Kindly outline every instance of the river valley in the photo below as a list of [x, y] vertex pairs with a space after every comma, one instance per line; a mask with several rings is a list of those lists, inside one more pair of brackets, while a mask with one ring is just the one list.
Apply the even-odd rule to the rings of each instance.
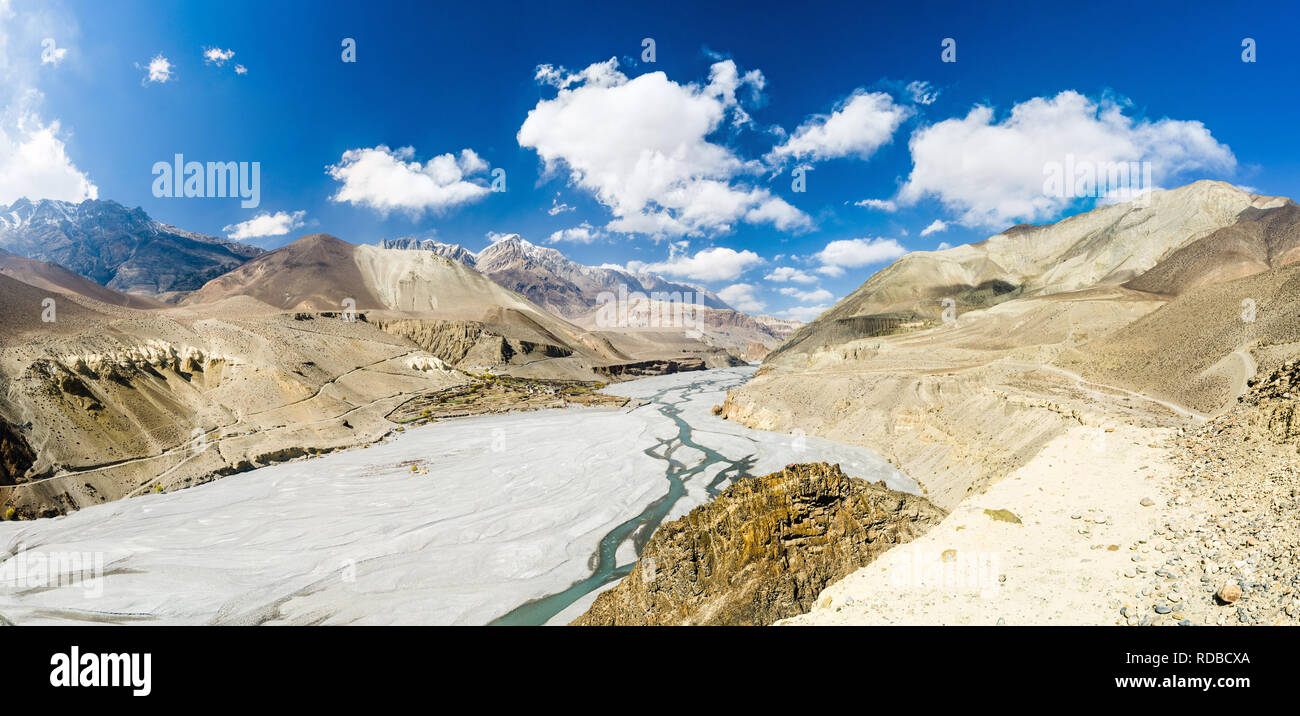
[[816, 438], [753, 430], [713, 415], [710, 409], [754, 373], [753, 366], [661, 376], [612, 385], [605, 392], [636, 399], [624, 409], [576, 408], [452, 419], [405, 431], [375, 445], [254, 470], [196, 487], [98, 505], [58, 518], [0, 524], [0, 615], [13, 623], [292, 624], [562, 624], [579, 615], [600, 591], [620, 579], [658, 525], [688, 512], [739, 479], [774, 471], [791, 462], [838, 462], [848, 474], [915, 494], [917, 484], [868, 450]]

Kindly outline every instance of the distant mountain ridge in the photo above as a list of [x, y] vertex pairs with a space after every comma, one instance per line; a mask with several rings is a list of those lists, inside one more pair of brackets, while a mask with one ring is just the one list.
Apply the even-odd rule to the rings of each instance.
[[401, 250], [418, 250], [431, 251], [438, 254], [471, 267], [476, 267], [476, 259], [474, 253], [457, 244], [449, 244], [430, 239], [400, 238], [398, 239], [386, 239], [381, 242], [381, 248]]
[[529, 242], [516, 233], [495, 242], [476, 254], [458, 245], [427, 239], [395, 239], [382, 241], [383, 248], [431, 251], [473, 267], [503, 287], [522, 295], [556, 315], [589, 327], [600, 327], [592, 323], [604, 297], [640, 293], [650, 297], [657, 293], [673, 296], [670, 300], [702, 306], [701, 322], [717, 343], [744, 350], [751, 355], [765, 354], [766, 349], [749, 349], [751, 344], [761, 344], [769, 348], [779, 344], [802, 323], [770, 317], [757, 318], [736, 310], [711, 291], [696, 285], [672, 281], [653, 273], [636, 273], [612, 266], [588, 266], [569, 259], [559, 250]]
[[700, 286], [670, 281], [656, 274], [629, 272], [618, 268], [589, 266], [571, 260], [557, 249], [537, 245], [524, 239], [519, 234], [512, 234], [475, 253], [458, 244], [449, 244], [430, 239], [403, 239], [383, 240], [382, 248], [428, 250], [473, 267], [509, 288], [566, 317], [574, 317], [595, 307], [597, 294], [603, 291], [617, 292], [620, 284], [627, 286], [627, 290], [648, 293], [656, 291], [699, 294], [702, 305], [712, 308], [735, 310], [715, 294]]
[[261, 248], [185, 230], [154, 220], [141, 208], [129, 209], [114, 201], [88, 200], [78, 203], [20, 198], [8, 206], [0, 206], [0, 248], [24, 257], [55, 263], [115, 291], [152, 295], [191, 290], [265, 252]]
[[1145, 201], [1107, 205], [1045, 225], [1019, 224], [979, 242], [939, 251], [918, 251], [907, 254], [868, 278], [861, 286], [797, 332], [782, 351], [811, 352], [858, 337], [876, 321], [934, 319], [941, 316], [946, 300], [956, 313], [987, 307], [1022, 297], [1047, 296], [1102, 286], [1120, 286], [1157, 295], [1178, 295], [1191, 288], [1238, 278], [1300, 261], [1300, 212], [1289, 198], [1250, 194], [1226, 182], [1203, 180], [1175, 189], [1156, 191]]

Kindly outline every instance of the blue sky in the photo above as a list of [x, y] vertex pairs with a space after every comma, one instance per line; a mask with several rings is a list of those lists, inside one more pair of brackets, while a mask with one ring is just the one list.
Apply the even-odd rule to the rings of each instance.
[[[742, 309], [808, 318], [845, 295], [899, 253], [979, 240], [1019, 221], [1047, 222], [1092, 206], [1096, 197], [1044, 195], [1044, 165], [1070, 156], [1082, 162], [1148, 162], [1158, 189], [1202, 178], [1224, 179], [1266, 194], [1300, 196], [1300, 144], [1294, 140], [1300, 58], [1291, 37], [1300, 15], [1294, 4], [1243, 3], [1195, 10], [1186, 3], [932, 3], [879, 7], [858, 3], [658, 3], [608, 7], [570, 3], [42, 2], [0, 0], [3, 117], [0, 121], [0, 202], [31, 193], [72, 200], [93, 192], [192, 231], [237, 236], [268, 249], [320, 230], [360, 244], [397, 236], [429, 237], [481, 250], [492, 234], [518, 233], [585, 263], [631, 264], [709, 286]], [[152, 166], [178, 153], [193, 161], [257, 161], [261, 167], [260, 206], [242, 209], [239, 199], [154, 197]], [[343, 38], [356, 42], [356, 63], [342, 62]], [[955, 39], [956, 62], [942, 62], [943, 39]], [[1243, 38], [1255, 40], [1256, 62], [1242, 62]], [[150, 62], [161, 56], [168, 71], [149, 81]], [[497, 169], [504, 170], [506, 192], [488, 191]], [[793, 191], [792, 171], [803, 167], [806, 192]], [[654, 38], [655, 62], [643, 60], [643, 38]]]

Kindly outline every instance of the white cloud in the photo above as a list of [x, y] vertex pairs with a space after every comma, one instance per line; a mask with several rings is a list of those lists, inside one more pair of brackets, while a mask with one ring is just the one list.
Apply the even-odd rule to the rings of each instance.
[[44, 119], [38, 110], [44, 96], [36, 89], [43, 64], [56, 64], [66, 56], [52, 41], [52, 37], [75, 39], [78, 35], [75, 18], [65, 15], [55, 4], [32, 4], [15, 13], [7, 0], [0, 0], [0, 203], [8, 204], [19, 198], [64, 200], [75, 202], [98, 197], [98, 188], [73, 162], [66, 145], [69, 135], [58, 121]]
[[786, 309], [777, 313], [778, 317], [793, 319], [805, 322], [809, 322], [830, 308], [830, 305], [821, 304], [823, 305], [803, 306], [799, 306]]
[[737, 310], [748, 313], [759, 312], [765, 309], [766, 304], [756, 296], [754, 286], [747, 283], [737, 283], [722, 289], [716, 293], [723, 301]]
[[1066, 91], [1050, 98], [1037, 97], [1014, 106], [1006, 119], [996, 123], [993, 108], [978, 105], [963, 118], [953, 118], [915, 131], [909, 142], [914, 167], [898, 198], [901, 203], [914, 203], [925, 197], [936, 197], [967, 226], [999, 227], [1019, 221], [1038, 221], [1057, 217], [1074, 199], [1045, 192], [1046, 169], [1072, 158], [1076, 165], [1150, 161], [1156, 185], [1186, 171], [1233, 171], [1237, 162], [1230, 149], [1213, 138], [1207, 127], [1197, 121], [1135, 119], [1124, 115], [1125, 106], [1107, 98], [1097, 103], [1076, 92]]
[[747, 270], [765, 262], [756, 253], [746, 250], [738, 252], [730, 248], [722, 247], [701, 250], [689, 257], [675, 245], [668, 260], [663, 262], [648, 263], [637, 261], [629, 261], [627, 265], [628, 270], [634, 272], [649, 272], [704, 281], [727, 281], [734, 280]]
[[173, 70], [171, 62], [161, 54], [157, 54], [154, 58], [150, 60], [146, 68], [147, 72], [146, 76], [143, 81], [145, 83], [164, 83], [172, 79], [173, 74]]
[[513, 238], [520, 238], [518, 233], [488, 231], [485, 235], [491, 245], [506, 239]]
[[948, 224], [941, 220], [936, 219], [930, 224], [925, 227], [920, 233], [921, 236], [927, 236], [931, 234], [944, 231], [948, 228]]
[[766, 189], [732, 181], [739, 175], [762, 171], [758, 163], [744, 161], [725, 146], [707, 140], [730, 116], [735, 124], [747, 121], [735, 96], [745, 86], [755, 91], [762, 85], [762, 74], [752, 71], [742, 75], [730, 59], [713, 64], [708, 84], [678, 84], [659, 71], [629, 79], [618, 70], [617, 60], [612, 59], [575, 73], [547, 65], [537, 68], [537, 81], [559, 88], [556, 98], [537, 102], [516, 135], [520, 146], [535, 149], [549, 171], [567, 170], [570, 182], [592, 193], [615, 216], [606, 227], [612, 231], [673, 237], [725, 233], [741, 222], [772, 224], [784, 231], [811, 226], [807, 216]]
[[240, 64], [236, 64], [234, 67], [234, 71], [239, 75], [246, 74], [248, 70], [244, 65]]
[[222, 230], [227, 233], [227, 237], [234, 240], [242, 240], [270, 236], [279, 236], [287, 234], [292, 230], [304, 226], [303, 218], [306, 212], [301, 210], [292, 212], [279, 211], [273, 214], [266, 212], [259, 214], [251, 219], [232, 225], [225, 226]]
[[567, 242], [589, 244], [603, 237], [600, 231], [587, 222], [584, 222], [578, 226], [556, 231], [551, 234], [548, 239], [548, 243]]
[[860, 88], [847, 98], [829, 115], [815, 115], [797, 128], [788, 140], [771, 151], [769, 158], [775, 160], [793, 159], [818, 161], [835, 158], [853, 156], [863, 159], [870, 157], [880, 146], [889, 142], [898, 126], [910, 115], [911, 110], [896, 104], [888, 94], [877, 92], [868, 93]]
[[890, 213], [897, 211], [897, 204], [891, 200], [884, 200], [868, 198], [853, 203], [858, 206]]
[[855, 268], [871, 264], [890, 261], [908, 252], [896, 239], [879, 238], [856, 239], [838, 240], [828, 243], [824, 249], [814, 256], [823, 264], [816, 270], [820, 273], [831, 276], [842, 276], [845, 268]]
[[233, 50], [225, 49], [225, 50], [215, 47], [210, 48], [205, 48], [203, 54], [206, 63], [220, 66], [232, 58], [235, 54]]
[[794, 297], [802, 303], [821, 303], [832, 300], [833, 296], [829, 291], [820, 288], [809, 291], [805, 291], [792, 287], [780, 288], [780, 293], [784, 295]]
[[488, 165], [471, 149], [463, 149], [458, 156], [448, 153], [434, 157], [424, 164], [414, 160], [414, 148], [409, 146], [393, 150], [383, 144], [377, 147], [346, 150], [338, 164], [327, 167], [327, 174], [343, 184], [330, 200], [368, 207], [385, 214], [396, 209], [418, 215], [426, 210], [438, 213], [457, 206], [484, 198], [491, 191], [487, 185], [469, 177], [486, 172]]
[[905, 87], [914, 104], [929, 105], [936, 101], [941, 91], [936, 89], [926, 81], [912, 81]]
[[764, 277], [765, 279], [776, 282], [784, 282], [791, 281], [801, 283], [814, 283], [818, 280], [816, 277], [796, 268], [782, 266], [775, 269]]
[[947, 242], [940, 242], [936, 248], [936, 250], [943, 251], [941, 250], [946, 250], [951, 248], [951, 244]]
[[68, 156], [58, 121], [42, 125], [38, 116], [24, 111], [11, 128], [8, 120], [0, 124], [0, 203], [8, 204], [21, 197], [33, 199], [54, 199], [75, 202], [98, 197], [98, 189], [85, 173], [79, 170]]
[[575, 207], [569, 205], [559, 200], [559, 193], [552, 199], [552, 206], [547, 213], [552, 216], [557, 215], [561, 213], [574, 211]]

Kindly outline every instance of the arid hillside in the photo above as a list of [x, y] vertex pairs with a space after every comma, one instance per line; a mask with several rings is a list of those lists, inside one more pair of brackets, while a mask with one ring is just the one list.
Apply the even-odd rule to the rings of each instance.
[[319, 233], [254, 258], [169, 305], [108, 289], [53, 264], [0, 254], [0, 387], [6, 396], [0, 410], [0, 512], [19, 518], [53, 514], [149, 490], [169, 490], [283, 460], [373, 442], [401, 427], [389, 417], [408, 401], [474, 382], [487, 374], [590, 383], [740, 363], [733, 354], [697, 341], [624, 340], [620, 335], [585, 330], [549, 313], [470, 268], [432, 252], [391, 250], [356, 245]]
[[946, 509], [995, 483], [1072, 425], [1108, 426], [1119, 420], [1158, 426], [1198, 420], [1231, 406], [1261, 363], [1275, 364], [1294, 354], [1297, 346], [1295, 243], [1298, 213], [1289, 199], [1253, 195], [1221, 182], [1198, 182], [1178, 189], [1156, 192], [1144, 202], [1111, 205], [1046, 226], [1017, 226], [979, 243], [943, 251], [911, 253], [869, 278], [863, 286], [800, 331], [767, 359], [755, 380], [730, 394], [725, 414], [750, 425], [809, 433], [868, 446], [892, 457]]

